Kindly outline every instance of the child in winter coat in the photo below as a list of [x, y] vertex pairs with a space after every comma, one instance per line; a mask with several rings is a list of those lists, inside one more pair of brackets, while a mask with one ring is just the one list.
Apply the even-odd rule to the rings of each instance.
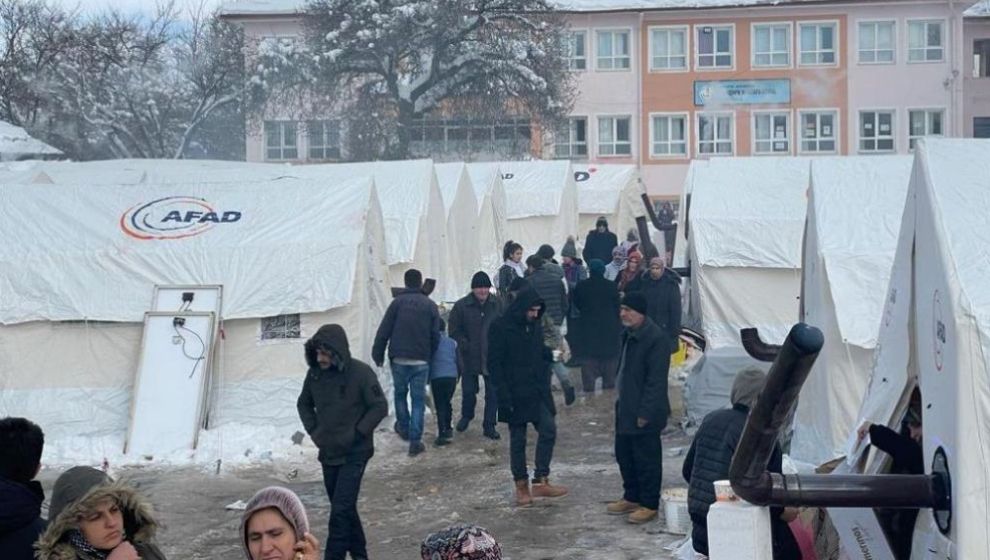
[[440, 325], [441, 339], [431, 361], [429, 379], [437, 415], [438, 435], [434, 443], [438, 446], [448, 445], [452, 440], [453, 435], [452, 420], [452, 407], [451, 403], [461, 369], [456, 341], [448, 336], [445, 322], [441, 318]]

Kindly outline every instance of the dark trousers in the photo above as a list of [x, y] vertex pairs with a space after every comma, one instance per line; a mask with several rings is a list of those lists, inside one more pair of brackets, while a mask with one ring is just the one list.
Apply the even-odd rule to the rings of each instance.
[[329, 523], [329, 533], [324, 560], [344, 560], [348, 552], [355, 558], [367, 558], [367, 542], [357, 508], [357, 502], [361, 484], [367, 461], [356, 461], [334, 466], [323, 465], [324, 482], [331, 507]]
[[477, 395], [480, 390], [480, 378], [484, 378], [484, 412], [483, 427], [487, 429], [495, 427], [497, 415], [497, 397], [494, 383], [489, 376], [480, 375], [476, 373], [467, 373], [462, 376], [462, 400], [461, 417], [470, 420], [474, 420], [477, 400]]
[[[549, 476], [551, 463], [556, 437], [556, 425], [554, 415], [546, 404], [541, 403], [539, 421], [533, 424], [538, 436], [536, 445], [534, 478], [541, 478]], [[528, 480], [528, 473], [526, 457], [527, 435], [528, 424], [510, 424], [510, 468], [515, 481]]]
[[583, 390], [587, 393], [593, 393], [595, 389], [595, 384], [598, 377], [602, 377], [602, 389], [614, 389], [616, 380], [618, 363], [618, 359], [612, 359], [604, 360], [587, 358], [582, 361], [581, 369]]
[[659, 432], [646, 434], [615, 434], [615, 454], [623, 481], [624, 499], [655, 511], [659, 507], [662, 473], [662, 446]]
[[431, 380], [430, 383], [437, 417], [438, 433], [447, 433], [452, 431], [452, 407], [451, 402], [456, 388], [457, 378], [440, 378]]

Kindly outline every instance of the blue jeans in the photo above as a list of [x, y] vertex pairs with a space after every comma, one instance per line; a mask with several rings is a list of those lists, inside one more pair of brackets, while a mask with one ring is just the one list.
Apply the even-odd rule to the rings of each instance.
[[[396, 413], [396, 418], [400, 429], [408, 431], [410, 442], [416, 442], [421, 441], [423, 435], [424, 425], [425, 401], [426, 385], [429, 372], [429, 365], [403, 365], [392, 362], [391, 367], [394, 389], [394, 398]], [[407, 401], [407, 395], [411, 395], [412, 411], [410, 416], [409, 405]]]

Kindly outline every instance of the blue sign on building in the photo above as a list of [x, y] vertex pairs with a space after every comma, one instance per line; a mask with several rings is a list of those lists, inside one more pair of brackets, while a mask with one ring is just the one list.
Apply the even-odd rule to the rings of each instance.
[[694, 81], [694, 101], [696, 106], [745, 105], [758, 104], [789, 104], [791, 100], [790, 79], [766, 79], [759, 80]]

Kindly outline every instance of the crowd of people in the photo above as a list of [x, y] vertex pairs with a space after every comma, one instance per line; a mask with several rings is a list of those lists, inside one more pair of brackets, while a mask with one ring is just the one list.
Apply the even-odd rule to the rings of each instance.
[[[440, 308], [424, 293], [422, 272], [410, 269], [380, 324], [370, 354], [379, 369], [388, 361], [394, 389], [394, 432], [407, 443], [410, 457], [423, 455], [428, 385], [437, 417], [435, 447], [455, 444], [455, 432], [466, 433], [475, 417], [479, 393], [483, 393], [482, 434], [499, 441], [498, 423], [508, 427], [509, 473], [515, 485], [514, 503], [519, 507], [568, 495], [568, 488], [550, 480], [557, 429], [553, 379], [557, 379], [566, 407], [578, 400], [569, 368], [580, 368], [580, 389], [586, 399], [595, 398], [599, 378], [602, 394], [614, 398], [614, 449], [623, 491], [602, 513], [624, 516], [629, 523], [644, 524], [658, 517], [662, 472], [661, 436], [670, 415], [667, 380], [671, 356], [678, 348], [681, 316], [680, 278], [660, 255], [650, 258], [646, 267], [634, 231], [620, 244], [603, 217], [586, 237], [580, 258], [573, 238], [566, 239], [557, 262], [554, 248], [545, 244], [524, 260], [525, 248], [510, 240], [503, 249], [504, 263], [492, 276], [480, 270], [443, 320]], [[368, 558], [367, 541], [357, 507], [363, 476], [374, 453], [375, 430], [390, 412], [376, 369], [353, 356], [343, 327], [331, 323], [320, 328], [304, 345], [307, 372], [296, 404], [303, 427], [317, 448], [330, 509], [325, 547], [313, 537], [303, 504], [288, 488], [261, 489], [247, 505], [238, 535], [248, 560], [317, 560], [336, 560]], [[44, 494], [37, 481], [44, 439], [41, 429], [26, 419], [0, 419], [0, 556], [6, 560], [164, 560], [155, 540], [158, 523], [147, 501], [136, 490], [91, 467], [69, 468], [54, 484], [47, 523], [39, 517]], [[762, 389], [764, 372], [744, 369], [732, 389], [732, 408], [712, 413], [702, 424], [685, 462], [682, 475], [687, 480], [695, 550], [707, 554], [706, 513], [714, 498], [713, 482], [725, 476], [749, 409]], [[423, 559], [501, 559], [501, 547], [489, 533], [480, 527], [460, 524], [430, 536], [422, 544]], [[793, 512], [773, 511], [776, 560], [799, 558], [786, 524]], [[535, 455], [530, 463], [526, 451], [531, 425], [536, 437]], [[454, 398], [458, 383], [461, 388], [460, 416], [454, 424]], [[779, 471], [779, 450], [770, 466]]]

